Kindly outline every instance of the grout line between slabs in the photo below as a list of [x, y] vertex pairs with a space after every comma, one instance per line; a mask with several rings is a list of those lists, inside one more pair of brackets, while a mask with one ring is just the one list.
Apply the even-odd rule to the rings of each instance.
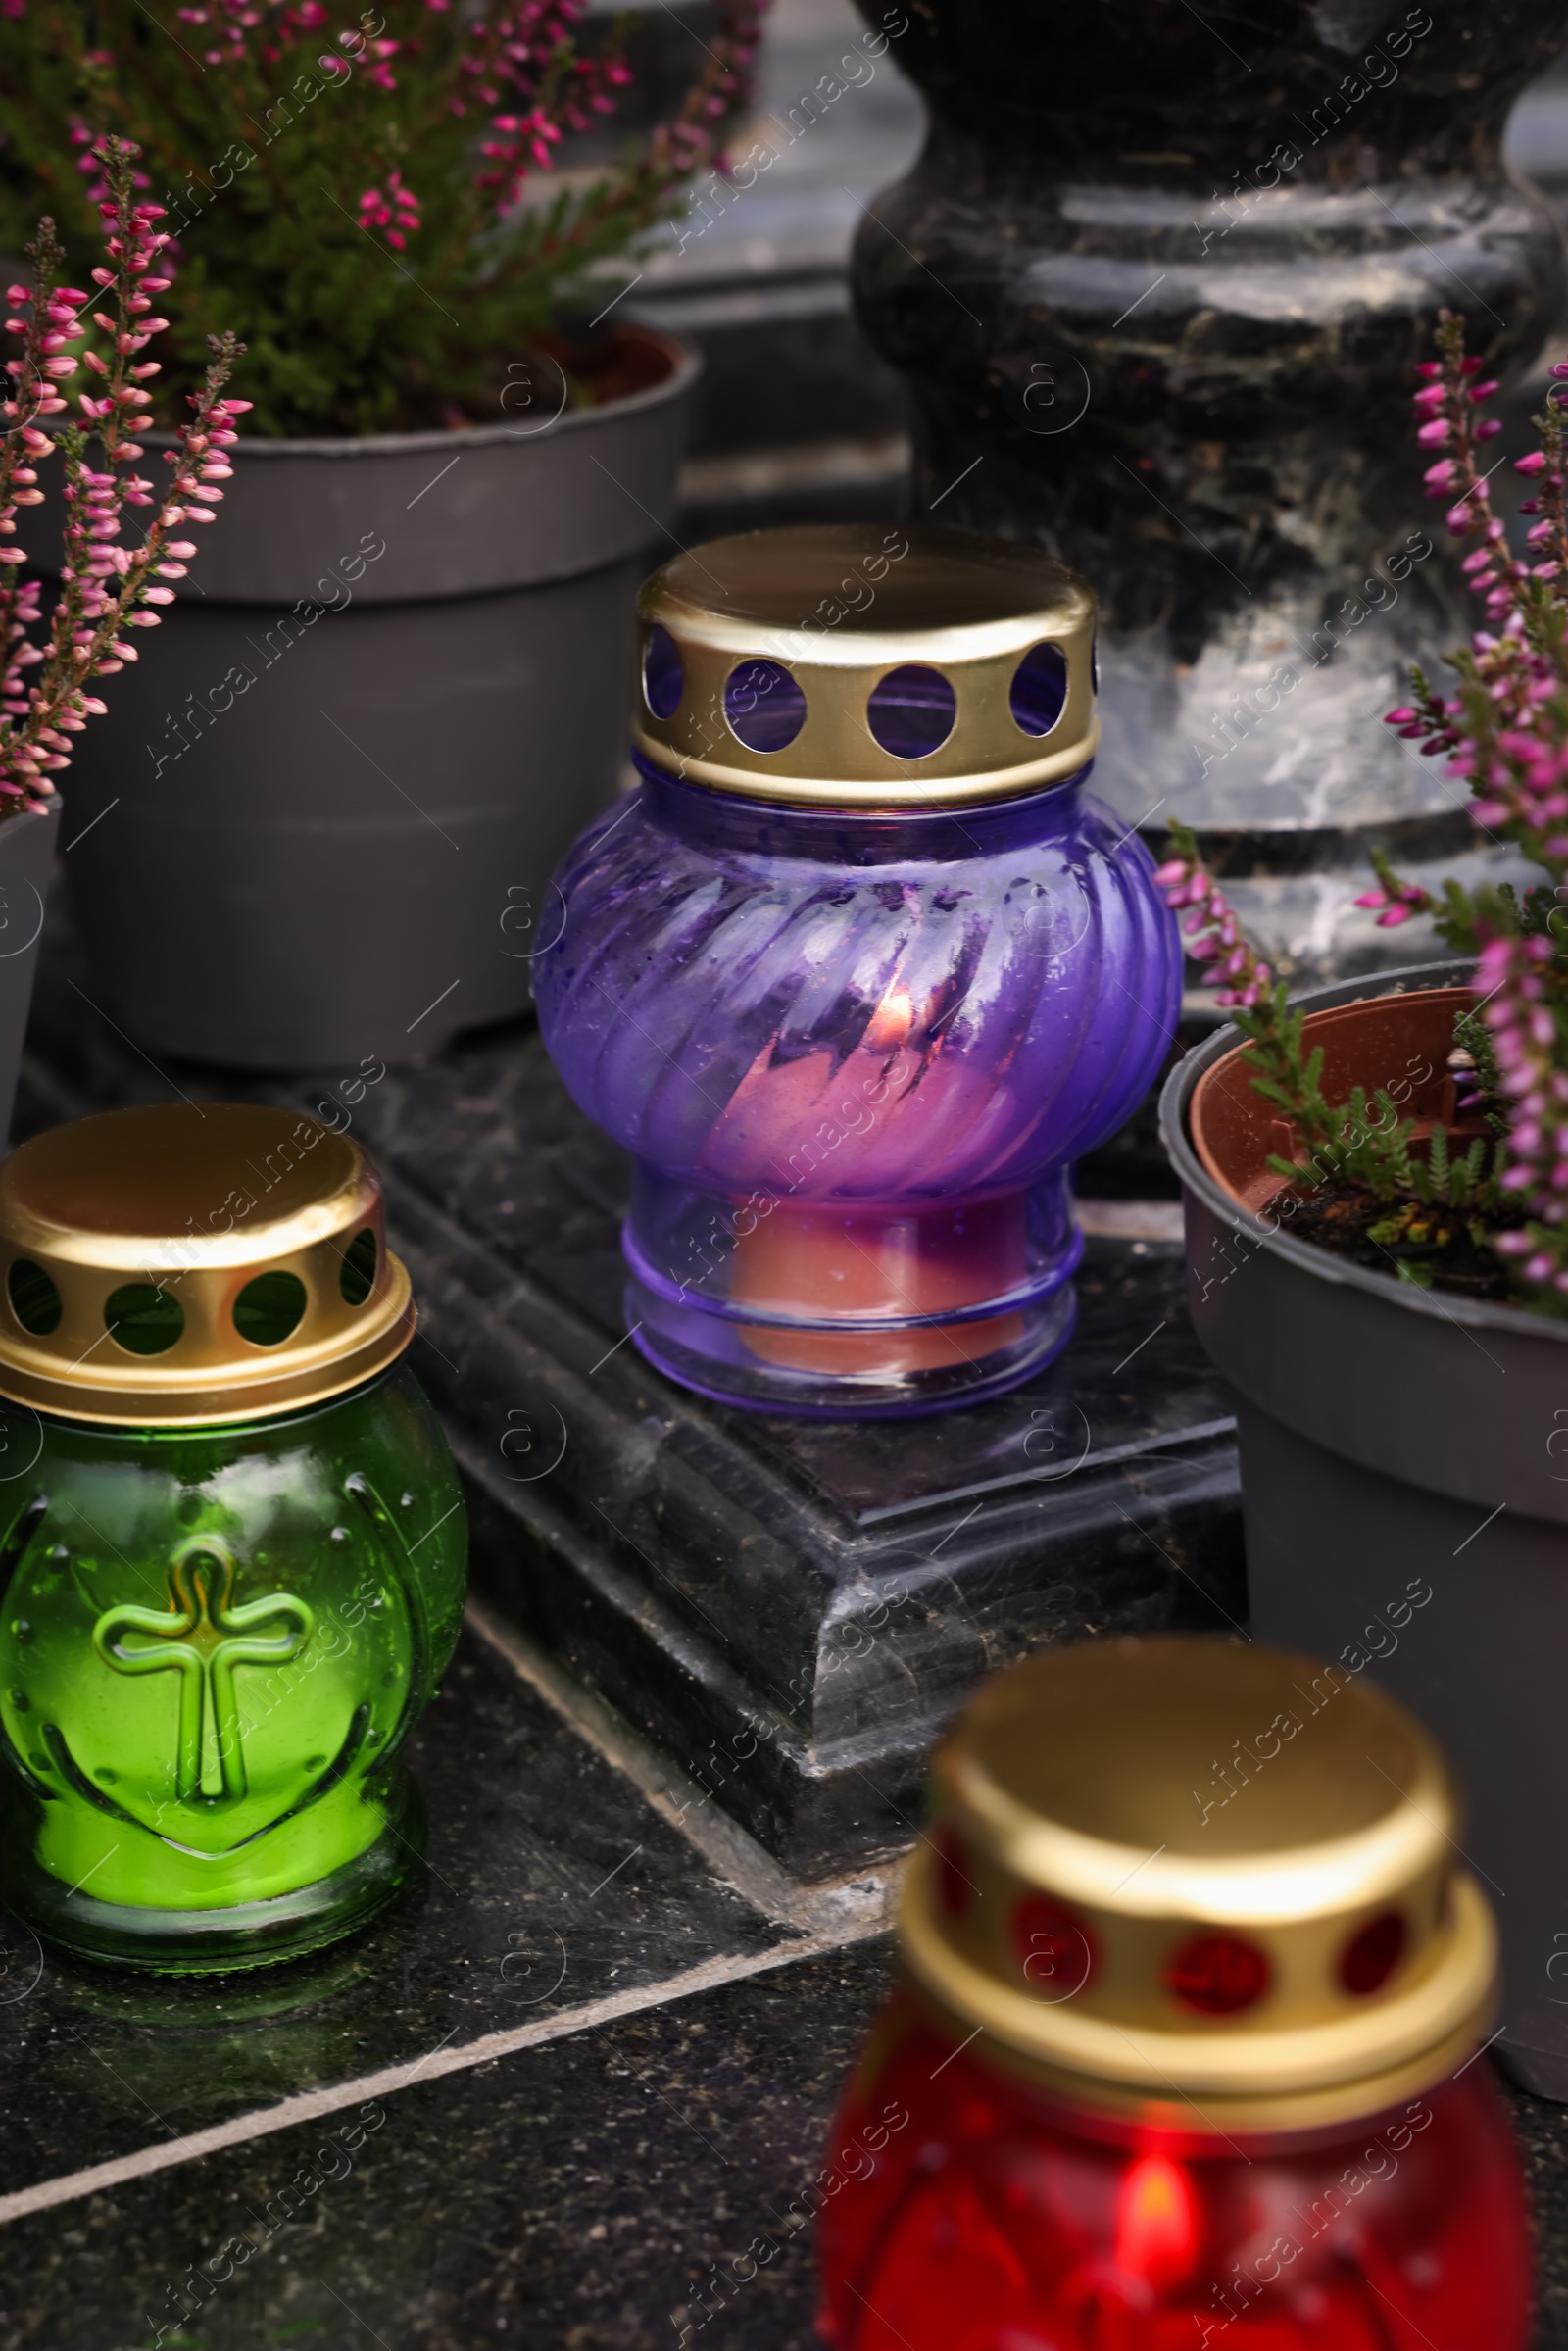
[[766, 1951], [710, 1960], [655, 1984], [629, 1988], [533, 2023], [490, 2033], [457, 2048], [443, 2042], [426, 2055], [390, 2065], [330, 2087], [295, 2093], [273, 2105], [177, 2138], [40, 2182], [0, 2198], [0, 2226], [343, 2111], [349, 2105], [388, 2097], [417, 2082], [467, 2070], [670, 2002], [871, 1939], [882, 1924], [856, 1920], [843, 1928], [775, 1946]]
[[735, 1982], [852, 1946], [879, 1935], [890, 1923], [898, 1873], [887, 1866], [812, 1886], [796, 1882], [748, 1833], [717, 1808], [710, 1793], [676, 1768], [591, 1691], [578, 1684], [524, 1636], [471, 1597], [466, 1611], [474, 1632], [588, 1744], [634, 1786], [645, 1802], [677, 1829], [719, 1876], [789, 1937], [765, 1951], [715, 1957], [654, 1984], [636, 1986], [454, 2046], [450, 2036], [432, 2051], [331, 2085], [295, 2093], [266, 2108], [0, 2196], [0, 2226], [220, 2152], [440, 2077], [472, 2068]]
[[712, 1792], [686, 1775], [599, 1696], [570, 1676], [525, 1635], [470, 1593], [466, 1614], [474, 1631], [589, 1745], [633, 1785], [648, 1805], [682, 1834], [721, 1878], [773, 1922], [809, 1933], [826, 1933], [853, 1919], [868, 1934], [890, 1925], [902, 1871], [899, 1863], [870, 1864], [833, 1880], [812, 1884], [795, 1880], [766, 1849], [717, 1804]]

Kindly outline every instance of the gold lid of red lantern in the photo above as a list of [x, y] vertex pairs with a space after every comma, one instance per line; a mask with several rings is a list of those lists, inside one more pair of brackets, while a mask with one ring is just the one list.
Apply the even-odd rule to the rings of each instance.
[[1084, 769], [1100, 742], [1094, 672], [1095, 593], [1082, 578], [1041, 549], [962, 531], [852, 522], [758, 531], [708, 543], [677, 557], [647, 580], [639, 597], [644, 685], [632, 738], [646, 760], [696, 784], [758, 799], [818, 807], [919, 808], [984, 803], [1038, 790]]
[[1480, 2040], [1495, 1990], [1496, 1932], [1476, 1881], [1456, 1864], [1457, 1805], [1445, 1762], [1415, 1720], [1362, 1677], [1277, 1649], [1169, 1637], [1080, 1644], [1037, 1656], [984, 1687], [934, 1758], [935, 1818], [909, 1871], [900, 1928], [913, 1978], [982, 2052], [1078, 2105], [1200, 2131], [1310, 2128], [1379, 2111], [1421, 2091], [1461, 2064]]
[[407, 1269], [386, 1248], [380, 1178], [358, 1143], [307, 1116], [262, 1104], [185, 1103], [122, 1108], [60, 1126], [22, 1145], [0, 1165], [0, 1396], [74, 1419], [155, 1428], [252, 1420], [320, 1402], [367, 1381], [392, 1363], [414, 1338], [415, 1314]]

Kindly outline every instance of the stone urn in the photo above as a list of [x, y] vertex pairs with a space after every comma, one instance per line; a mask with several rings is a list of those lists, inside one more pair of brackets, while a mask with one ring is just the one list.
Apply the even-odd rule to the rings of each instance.
[[1480, 865], [1459, 793], [1380, 722], [1415, 659], [1435, 671], [1473, 623], [1439, 506], [1426, 503], [1408, 401], [1442, 310], [1459, 312], [1489, 375], [1521, 379], [1563, 306], [1562, 241], [1548, 204], [1503, 166], [1501, 139], [1511, 102], [1564, 44], [1568, 13], [1539, 0], [1445, 14], [1392, 0], [1271, 0], [1260, 8], [1091, 0], [923, 0], [898, 51], [931, 109], [929, 141], [910, 173], [872, 202], [858, 233], [854, 278], [861, 324], [914, 387], [920, 425], [916, 515], [1037, 541], [1087, 576], [1101, 595], [1104, 784], [1123, 816], [1155, 832], [1171, 813], [1196, 826], [1245, 919], [1289, 972], [1319, 976], [1409, 957], [1352, 908], [1373, 842], [1415, 874]]

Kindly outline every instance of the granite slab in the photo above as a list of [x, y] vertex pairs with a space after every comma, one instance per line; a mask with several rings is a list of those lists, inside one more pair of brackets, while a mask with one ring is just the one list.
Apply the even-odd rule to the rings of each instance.
[[1079, 1283], [1080, 1331], [1060, 1362], [1011, 1397], [919, 1423], [822, 1424], [731, 1410], [691, 1396], [651, 1370], [628, 1341], [618, 1242], [628, 1163], [573, 1110], [535, 1036], [471, 1043], [432, 1120], [429, 1073], [392, 1074], [367, 1106], [366, 1131], [392, 1178], [394, 1214], [438, 1352], [420, 1366], [445, 1413], [475, 1503], [475, 1575], [497, 1602], [690, 1769], [705, 1756], [722, 1776], [722, 1802], [798, 1875], [820, 1873], [905, 1843], [929, 1743], [978, 1676], [1045, 1640], [1087, 1630], [1165, 1623], [1219, 1625], [1242, 1614], [1236, 1475], [1228, 1405], [1188, 1327], [1178, 1245], [1091, 1240]]
[[[951, 1421], [891, 1460], [821, 1431], [699, 1406], [639, 1363], [618, 1320], [620, 1162], [570, 1110], [527, 1029], [468, 1039], [446, 1063], [379, 1081], [354, 1115], [389, 1171], [395, 1239], [416, 1266], [427, 1316], [418, 1357], [467, 1463], [489, 1640], [469, 1634], [415, 1746], [431, 1819], [430, 1872], [358, 1941], [277, 1973], [189, 1985], [78, 1971], [0, 1928], [0, 2091], [10, 2123], [0, 2181], [0, 2340], [81, 2351], [244, 2351], [284, 2343], [623, 2351], [697, 2341], [748, 2351], [808, 2351], [814, 2292], [809, 2229], [789, 2225], [844, 2074], [889, 1976], [880, 1877], [853, 1878], [808, 1917], [788, 1878], [736, 1824], [766, 1813], [740, 1762], [809, 1752], [793, 1718], [742, 1759], [719, 1726], [766, 1720], [742, 1668], [745, 1627], [712, 1622], [726, 1558], [676, 1539], [718, 1499], [743, 1576], [781, 1507], [803, 1547], [751, 1583], [785, 1632], [808, 1577], [844, 1573], [842, 1698], [824, 1669], [812, 1713], [895, 1689], [916, 1624], [928, 1643], [924, 1698], [899, 1718], [898, 1743], [839, 1756], [876, 1837], [911, 1836], [924, 1739], [963, 1680], [1024, 1640], [1130, 1623], [1241, 1620], [1242, 1583], [1225, 1403], [1196, 1353], [1180, 1306], [1180, 1251], [1168, 1242], [1090, 1242], [1081, 1341], [1040, 1391]], [[122, 1100], [293, 1090], [147, 1065], [69, 986], [69, 939], [56, 935], [44, 976], [18, 1131]], [[1542, 2351], [1568, 2351], [1568, 2127], [1563, 2110], [1510, 2091], [1542, 2227]], [[1090, 1174], [1111, 1201], [1149, 1194], [1152, 1169], [1136, 1125]], [[805, 1841], [786, 1788], [774, 1846], [807, 1872], [843, 1847]], [[188, 2288], [191, 2268], [234, 2239], [235, 2276], [202, 2305]], [[591, 1494], [647, 1550], [641, 1573], [587, 1526]], [[539, 1380], [570, 1383], [566, 1484]], [[904, 1573], [913, 1595], [867, 1631], [876, 1580]], [[779, 2248], [738, 2293], [718, 2281], [756, 2239]], [[558, 1631], [554, 1661], [526, 1648], [508, 1621]], [[622, 1704], [619, 1717], [563, 1672], [563, 1655]], [[663, 1739], [639, 1746], [628, 1718]]]
[[[684, 2340], [741, 2351], [808, 2351], [813, 2300], [812, 2234], [792, 2203], [819, 2169], [818, 2148], [843, 2076], [884, 1986], [890, 1958], [881, 1944], [760, 1976], [388, 2095], [363, 2097], [315, 2119], [12, 2224], [0, 2238], [0, 2334], [12, 2351], [60, 2351], [68, 2312], [72, 2351], [151, 2351], [163, 2327], [162, 2351], [263, 2351], [296, 2341], [318, 2351], [472, 2351], [481, 2342], [556, 2351], [672, 2351]], [[760, 2239], [776, 2247], [743, 2288], [726, 2296], [714, 2279]], [[192, 2266], [211, 2262], [233, 2273], [204, 2300], [188, 2283]]]
[[469, 1629], [409, 1750], [428, 1812], [428, 1858], [392, 1908], [363, 1934], [289, 1967], [206, 1979], [154, 1978], [74, 1965], [13, 1921], [0, 1923], [0, 2196], [225, 2124], [310, 2090], [331, 2095], [343, 2082], [636, 1991], [718, 1959], [743, 1959], [789, 1943], [800, 1931], [748, 1898], [613, 1767], [566, 1727], [533, 1688]]
[[[793, 1963], [396, 2091], [357, 2095], [332, 2110], [16, 2222], [0, 2238], [0, 2330], [14, 2351], [57, 2351], [67, 2310], [73, 2351], [260, 2351], [295, 2341], [326, 2351], [471, 2351], [482, 2342], [557, 2351], [813, 2351], [814, 2237], [804, 2201], [840, 2085], [893, 1972], [891, 1944], [881, 1940]], [[1564, 2113], [1514, 2093], [1515, 2120], [1542, 2229], [1541, 2318], [1535, 2351], [1568, 2345]], [[190, 2281], [196, 2264], [231, 2274], [202, 2294]]]
[[[1098, 1631], [1236, 1626], [1244, 1614], [1238, 1480], [1230, 1405], [1189, 1327], [1179, 1242], [1091, 1237], [1078, 1280], [1079, 1329], [1059, 1362], [1008, 1397], [920, 1422], [814, 1423], [730, 1409], [688, 1395], [645, 1364], [622, 1313], [619, 1235], [630, 1162], [573, 1107], [531, 1024], [473, 1032], [438, 1062], [386, 1072], [348, 1104], [322, 1088], [147, 1061], [82, 994], [58, 921], [46, 947], [19, 1129], [115, 1102], [241, 1093], [296, 1102], [360, 1135], [383, 1168], [392, 1241], [409, 1265], [422, 1321], [412, 1360], [442, 1413], [470, 1496], [474, 1586], [673, 1758], [799, 1879], [830, 1877], [907, 1843], [929, 1745], [977, 1680], [1044, 1641]], [[1107, 1160], [1118, 1189], [1147, 1148], [1138, 1134]]]

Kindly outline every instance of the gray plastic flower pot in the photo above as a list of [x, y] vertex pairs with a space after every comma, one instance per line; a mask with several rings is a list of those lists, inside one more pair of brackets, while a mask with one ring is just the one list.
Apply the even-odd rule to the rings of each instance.
[[[260, 1068], [314, 1070], [428, 1058], [459, 1029], [524, 1010], [532, 952], [550, 940], [550, 874], [584, 822], [613, 796], [623, 768], [634, 665], [634, 589], [667, 537], [698, 358], [648, 328], [625, 327], [619, 339], [657, 381], [594, 409], [564, 410], [548, 365], [503, 377], [504, 419], [491, 427], [340, 440], [239, 440], [216, 521], [187, 530], [199, 550], [161, 627], [136, 634], [137, 662], [104, 685], [111, 710], [82, 736], [71, 772], [74, 846], [67, 868], [96, 1000], [147, 1051]], [[150, 435], [148, 473], [166, 471]], [[45, 520], [32, 537], [46, 563]]]
[[[1568, 1322], [1419, 1289], [1299, 1242], [1244, 1207], [1201, 1164], [1190, 1132], [1190, 1103], [1200, 1077], [1243, 1040], [1227, 1026], [1191, 1053], [1169, 1078], [1160, 1103], [1164, 1143], [1184, 1185], [1190, 1306], [1201, 1340], [1237, 1395], [1251, 1630], [1258, 1639], [1318, 1654], [1339, 1670], [1302, 1692], [1300, 1738], [1346, 1679], [1371, 1673], [1416, 1711], [1445, 1745], [1468, 1798], [1463, 1849], [1491, 1892], [1502, 1931], [1506, 1990], [1499, 2054], [1519, 2081], [1543, 2096], [1568, 2101], [1568, 1745], [1561, 1731], [1568, 1671]], [[1233, 1752], [1216, 1757], [1214, 1785], [1194, 1794], [1216, 1820], [1248, 1801], [1250, 1779], [1267, 1770], [1258, 1736], [1271, 1728], [1238, 1721]], [[1308, 1010], [1467, 980], [1469, 966], [1446, 962], [1378, 975], [1302, 996]], [[1369, 1091], [1392, 1073], [1366, 1069]]]
[[8, 1140], [31, 1002], [53, 858], [62, 824], [62, 802], [56, 797], [41, 815], [29, 813], [0, 821], [0, 1151]]

